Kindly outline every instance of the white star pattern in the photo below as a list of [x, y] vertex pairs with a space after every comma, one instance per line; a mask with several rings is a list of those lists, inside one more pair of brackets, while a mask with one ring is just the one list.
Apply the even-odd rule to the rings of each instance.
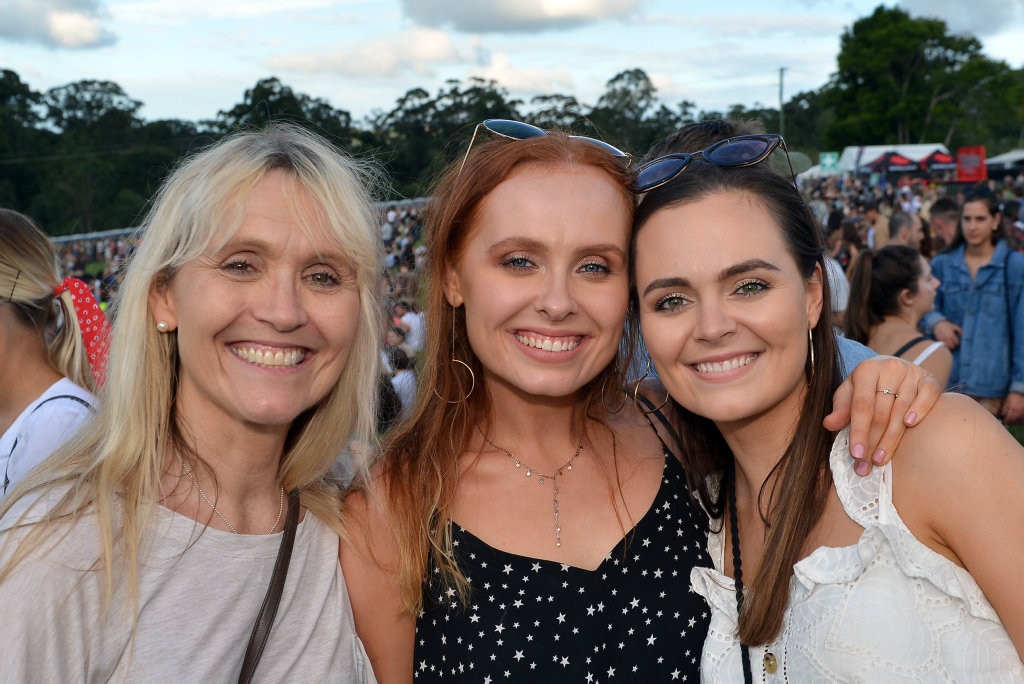
[[464, 608], [450, 588], [425, 584], [425, 607], [417, 622], [415, 679], [419, 682], [574, 682], [699, 680], [698, 664], [708, 618], [704, 599], [689, 590], [689, 572], [694, 565], [712, 565], [704, 552], [706, 536], [685, 487], [685, 473], [674, 457], [668, 457], [660, 491], [650, 509], [593, 572], [559, 563], [509, 554], [493, 548], [454, 523], [451, 530], [458, 545], [456, 556], [464, 576], [474, 576], [470, 605]]

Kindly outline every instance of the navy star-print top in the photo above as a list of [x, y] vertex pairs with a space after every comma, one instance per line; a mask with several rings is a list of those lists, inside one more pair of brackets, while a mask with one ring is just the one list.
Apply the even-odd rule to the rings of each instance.
[[701, 650], [707, 633], [709, 614], [704, 600], [690, 589], [690, 570], [695, 566], [712, 564], [706, 553], [706, 533], [701, 526], [697, 505], [687, 489], [683, 468], [674, 456], [667, 455], [661, 487], [651, 508], [593, 572], [555, 562], [513, 555], [491, 547], [458, 525], [452, 524], [456, 558], [472, 589], [470, 605], [462, 606], [453, 591], [425, 584], [424, 609], [416, 621], [415, 676], [418, 681], [501, 682], [643, 682], [698, 681]]

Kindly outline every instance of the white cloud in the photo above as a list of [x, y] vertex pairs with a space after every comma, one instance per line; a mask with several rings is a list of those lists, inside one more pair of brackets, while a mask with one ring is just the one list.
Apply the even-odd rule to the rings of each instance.
[[515, 66], [507, 55], [499, 53], [494, 55], [486, 66], [474, 70], [472, 75], [488, 80], [493, 80], [515, 95], [529, 98], [539, 93], [549, 94], [554, 92], [571, 91], [573, 87], [573, 80], [567, 68], [524, 68]]
[[469, 56], [462, 55], [446, 33], [429, 29], [416, 29], [392, 34], [380, 39], [358, 43], [350, 43], [341, 48], [316, 52], [303, 52], [277, 56], [266, 60], [270, 68], [302, 73], [331, 73], [359, 79], [386, 78], [398, 77], [413, 74], [423, 77], [434, 76], [436, 66], [471, 62]]
[[402, 0], [401, 4], [406, 15], [418, 23], [432, 27], [448, 27], [458, 31], [482, 33], [531, 32], [571, 28], [607, 19], [625, 17], [637, 11], [642, 0]]
[[900, 6], [911, 15], [917, 17], [930, 17], [943, 19], [952, 33], [968, 33], [980, 38], [996, 35], [1024, 19], [1024, 0], [942, 0], [901, 0]]
[[249, 19], [277, 15], [293, 16], [299, 11], [330, 9], [340, 4], [335, 0], [289, 0], [285, 3], [275, 0], [141, 0], [136, 2], [120, 3], [110, 9], [118, 20], [133, 23], [157, 23], [172, 22], [179, 23], [193, 20], [214, 19]]
[[55, 48], [93, 48], [113, 44], [117, 37], [102, 25], [102, 21], [107, 19], [108, 15], [99, 0], [4, 0], [0, 5], [0, 39], [14, 42], [33, 43]]

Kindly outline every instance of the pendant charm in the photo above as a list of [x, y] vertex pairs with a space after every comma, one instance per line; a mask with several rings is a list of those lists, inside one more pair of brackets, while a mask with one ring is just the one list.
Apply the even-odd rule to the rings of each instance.
[[775, 655], [770, 652], [766, 652], [763, 658], [763, 664], [765, 671], [769, 674], [773, 674], [777, 672], [778, 668], [778, 661]]

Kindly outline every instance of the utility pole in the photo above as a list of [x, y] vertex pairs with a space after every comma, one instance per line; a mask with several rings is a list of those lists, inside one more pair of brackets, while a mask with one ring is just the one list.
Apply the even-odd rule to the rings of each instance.
[[784, 111], [783, 88], [783, 83], [784, 73], [787, 68], [785, 67], [779, 67], [779, 134], [784, 137], [785, 135], [785, 118]]

